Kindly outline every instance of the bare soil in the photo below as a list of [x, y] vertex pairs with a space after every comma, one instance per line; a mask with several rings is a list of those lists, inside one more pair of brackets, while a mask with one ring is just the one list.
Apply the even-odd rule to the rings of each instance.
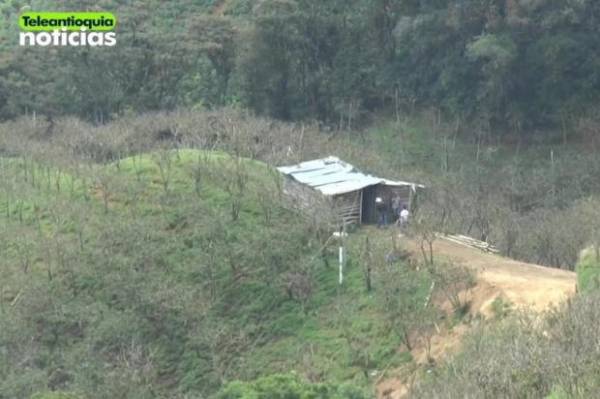
[[[451, 242], [440, 238], [434, 242], [434, 257], [463, 265], [472, 269], [476, 276], [476, 286], [462, 293], [463, 300], [470, 303], [469, 316], [480, 316], [487, 320], [494, 316], [491, 304], [499, 297], [514, 309], [526, 309], [541, 312], [559, 304], [576, 293], [576, 276], [574, 272], [541, 266], [509, 259]], [[432, 338], [430, 356], [438, 363], [450, 354], [454, 353], [459, 349], [463, 337], [470, 329], [469, 325], [463, 323], [451, 329], [442, 329]], [[416, 373], [406, 373], [406, 370], [389, 371], [387, 378], [381, 380], [377, 385], [377, 398], [396, 399], [405, 398], [408, 394]], [[424, 345], [417, 343], [411, 353], [418, 366], [426, 365], [428, 360]], [[408, 240], [403, 243], [416, 256], [420, 256], [420, 247], [416, 242]], [[437, 305], [450, 312], [449, 304], [442, 302]]]

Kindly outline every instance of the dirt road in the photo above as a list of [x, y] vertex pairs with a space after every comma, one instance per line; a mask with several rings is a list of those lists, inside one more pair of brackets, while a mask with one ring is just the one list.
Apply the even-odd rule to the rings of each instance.
[[[476, 273], [476, 285], [468, 292], [464, 292], [465, 299], [470, 302], [470, 314], [488, 317], [494, 316], [490, 305], [499, 297], [514, 308], [523, 308], [541, 312], [559, 304], [573, 295], [576, 290], [576, 273], [522, 262], [483, 252], [478, 249], [468, 247], [440, 238], [434, 242], [434, 256], [440, 259], [452, 261], [470, 268]], [[462, 324], [452, 330], [442, 331], [431, 340], [431, 354], [437, 362], [446, 356], [457, 351], [463, 336], [469, 331], [468, 325]], [[409, 391], [409, 381], [412, 377], [394, 377], [392, 371], [389, 378], [383, 379], [377, 386], [378, 398], [399, 399], [406, 397]], [[417, 345], [411, 352], [417, 364], [424, 364], [426, 360], [425, 349]], [[415, 241], [405, 241], [406, 247], [416, 255], [420, 253], [420, 248]]]
[[[479, 293], [489, 298], [476, 297], [473, 304], [482, 314], [487, 315], [487, 306], [498, 296], [509, 301], [514, 307], [519, 308], [523, 307], [537, 311], [542, 311], [567, 299], [575, 293], [576, 285], [576, 276], [574, 272], [541, 266], [517, 261], [451, 242], [440, 238], [434, 242], [434, 254], [440, 258], [447, 259], [470, 268], [476, 273], [478, 286], [483, 286]], [[415, 251], [419, 248], [416, 243], [410, 241], [411, 250]]]

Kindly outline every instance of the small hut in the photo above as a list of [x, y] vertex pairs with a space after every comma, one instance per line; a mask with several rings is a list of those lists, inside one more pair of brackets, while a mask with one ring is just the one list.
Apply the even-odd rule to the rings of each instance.
[[418, 190], [425, 187], [419, 184], [385, 179], [363, 173], [351, 165], [333, 156], [329, 157], [300, 163], [296, 165], [277, 167], [279, 171], [286, 176], [284, 188], [284, 192], [297, 208], [309, 213], [313, 213], [324, 207], [331, 209], [337, 217], [336, 223], [351, 224], [372, 224], [377, 222], [377, 211], [375, 207], [375, 197], [382, 197], [390, 213], [388, 220], [391, 220], [391, 200], [396, 196], [400, 197], [402, 203], [411, 209], [413, 205]]

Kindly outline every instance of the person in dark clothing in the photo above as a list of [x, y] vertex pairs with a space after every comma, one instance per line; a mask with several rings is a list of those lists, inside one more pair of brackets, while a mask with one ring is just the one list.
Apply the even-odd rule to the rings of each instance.
[[398, 194], [396, 194], [392, 200], [391, 204], [392, 208], [393, 219], [392, 222], [398, 220], [400, 213], [402, 204], [402, 200]]
[[378, 227], [382, 227], [386, 225], [387, 225], [387, 219], [386, 208], [385, 203], [381, 197], [376, 197], [375, 201], [376, 209], [378, 213]]

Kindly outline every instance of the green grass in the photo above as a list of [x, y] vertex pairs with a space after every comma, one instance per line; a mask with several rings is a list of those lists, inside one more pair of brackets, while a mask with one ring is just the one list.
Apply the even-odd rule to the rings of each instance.
[[493, 313], [497, 318], [501, 319], [506, 317], [510, 314], [512, 306], [510, 302], [500, 297], [496, 297], [491, 304], [491, 308]]
[[578, 291], [583, 293], [599, 289], [600, 287], [600, 260], [596, 256], [595, 250], [592, 248], [588, 248], [582, 252], [578, 264], [576, 265], [577, 281]]
[[[316, 368], [312, 372], [319, 374], [326, 381], [351, 381], [360, 386], [370, 386], [373, 380], [365, 380], [361, 366], [356, 362], [353, 345], [362, 346], [369, 354], [369, 370], [379, 372], [390, 367], [398, 366], [411, 360], [410, 353], [398, 351], [401, 344], [399, 336], [389, 329], [385, 314], [379, 308], [376, 297], [376, 291], [367, 292], [361, 267], [358, 259], [357, 250], [368, 233], [378, 245], [374, 250], [384, 253], [387, 249], [386, 243], [387, 233], [359, 230], [349, 238], [349, 259], [344, 275], [344, 284], [339, 286], [337, 259], [331, 256], [329, 269], [322, 264], [316, 270], [316, 278], [318, 289], [308, 307], [307, 314], [287, 312], [273, 322], [274, 331], [286, 330], [288, 335], [264, 347], [258, 348], [248, 355], [248, 364], [257, 365], [256, 370], [268, 369], [272, 372], [285, 372], [291, 370], [301, 373], [308, 367]], [[425, 298], [429, 284], [425, 279], [419, 294]], [[347, 340], [351, 337], [352, 343]]]
[[[348, 238], [349, 256], [343, 286], [338, 285], [337, 259], [331, 255], [328, 268], [316, 253], [320, 246], [303, 220], [280, 204], [276, 192], [282, 178], [264, 163], [208, 152], [181, 150], [140, 155], [106, 165], [93, 165], [66, 170], [16, 158], [0, 160], [0, 217], [3, 223], [0, 232], [0, 276], [3, 282], [0, 302], [7, 311], [0, 313], [0, 326], [4, 334], [1, 338], [17, 350], [31, 336], [36, 337], [33, 358], [36, 362], [16, 380], [2, 366], [13, 363], [11, 352], [0, 353], [0, 381], [0, 388], [17, 398], [45, 391], [50, 368], [64, 369], [68, 377], [65, 392], [91, 393], [98, 380], [129, 397], [147, 397], [150, 388], [171, 398], [175, 392], [205, 395], [215, 393], [224, 377], [250, 380], [273, 373], [294, 371], [302, 376], [335, 383], [349, 382], [370, 389], [375, 377], [365, 378], [364, 371], [380, 371], [411, 361], [410, 354], [398, 351], [400, 340], [387, 321], [377, 301], [377, 286], [367, 294], [358, 253], [366, 234], [373, 236], [374, 250], [382, 257], [391, 245], [385, 232], [358, 230]], [[308, 270], [313, 279], [313, 294], [305, 304], [286, 298], [282, 278], [289, 270]], [[152, 358], [153, 377], [141, 384], [118, 360], [135, 342]], [[243, 177], [244, 187], [238, 220], [231, 219], [231, 199], [236, 193], [236, 177]], [[214, 262], [213, 277], [218, 291], [211, 301], [207, 264]], [[215, 375], [215, 362], [224, 362], [225, 377]], [[77, 366], [82, 357], [89, 361], [85, 374]], [[430, 283], [424, 279], [419, 295], [425, 297]], [[220, 361], [207, 356], [212, 347], [219, 351]]]
[[[352, 265], [346, 270], [344, 286], [340, 287], [338, 283], [337, 269], [321, 267], [316, 277], [320, 288], [310, 305], [307, 315], [292, 312], [283, 314], [273, 322], [273, 328], [278, 331], [285, 329], [287, 336], [253, 352], [249, 357], [250, 364], [258, 364], [257, 369], [269, 369], [274, 372], [278, 371], [295, 370], [301, 373], [305, 366], [316, 367], [326, 380], [339, 381], [354, 380], [363, 385], [369, 385], [363, 378], [361, 368], [353, 364], [350, 345], [346, 337], [351, 334], [352, 339], [362, 343], [370, 354], [370, 369], [381, 370], [390, 365], [400, 364], [407, 358], [397, 351], [401, 341], [388, 330], [385, 321], [385, 316], [379, 312], [373, 294], [367, 294], [363, 286], [362, 274], [357, 265]], [[273, 359], [279, 360], [273, 364]]]
[[568, 399], [569, 397], [565, 392], [563, 388], [559, 386], [560, 387], [554, 387], [552, 391], [545, 399]]

